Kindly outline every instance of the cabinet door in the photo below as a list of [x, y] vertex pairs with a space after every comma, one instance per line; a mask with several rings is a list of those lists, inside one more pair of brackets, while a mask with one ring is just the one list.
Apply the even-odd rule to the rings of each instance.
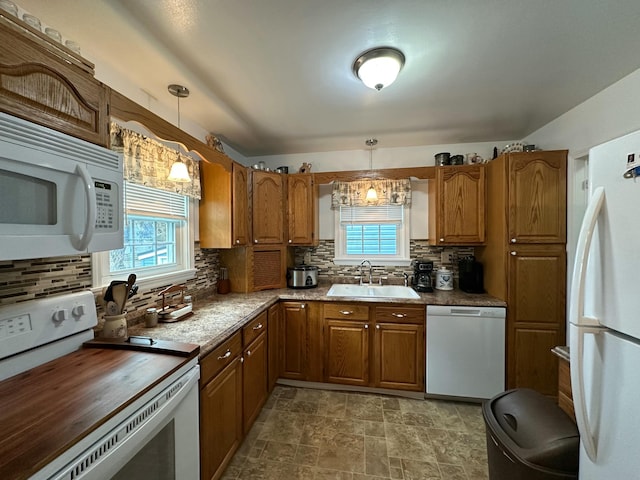
[[324, 324], [325, 334], [325, 351], [324, 374], [326, 382], [365, 386], [369, 385], [369, 322], [326, 319]]
[[276, 173], [257, 171], [252, 171], [252, 223], [254, 244], [282, 244], [284, 241], [284, 196], [283, 175]]
[[377, 322], [375, 328], [374, 356], [375, 378], [375, 387], [416, 391], [424, 391], [424, 366], [425, 361], [424, 346], [424, 326], [414, 324], [389, 323]]
[[288, 302], [282, 303], [282, 312], [283, 316], [282, 327], [280, 334], [281, 339], [282, 351], [281, 376], [285, 378], [300, 380], [306, 380], [306, 362], [305, 355], [307, 347], [307, 307], [306, 303]]
[[200, 458], [202, 479], [217, 479], [221, 477], [227, 465], [243, 439], [242, 424], [242, 364], [238, 355], [226, 368], [200, 390], [200, 443], [201, 453]]
[[309, 174], [293, 174], [287, 176], [288, 187], [287, 192], [288, 230], [288, 245], [313, 245], [316, 238], [315, 225], [317, 196], [314, 187], [313, 176]]
[[246, 434], [253, 424], [266, 400], [268, 394], [267, 387], [268, 378], [267, 367], [268, 363], [267, 340], [266, 334], [262, 333], [248, 346], [245, 349], [243, 353], [243, 417], [244, 433]]
[[86, 64], [84, 59], [64, 52], [29, 34], [23, 34], [15, 28], [4, 24], [0, 30], [0, 73], [1, 81], [0, 110], [73, 136], [103, 146], [108, 146], [108, 98], [107, 88], [93, 77], [93, 64]]
[[508, 163], [509, 200], [508, 211], [508, 231], [510, 243], [566, 243], [566, 213], [567, 151], [546, 151], [509, 154]]
[[[430, 210], [436, 219], [430, 219], [430, 225], [435, 225], [435, 232], [430, 232], [429, 237], [435, 245], [471, 245], [484, 243], [485, 239], [485, 171], [483, 166], [478, 165], [442, 167], [436, 169], [436, 192], [435, 204]], [[429, 197], [431, 202], [434, 197]]]
[[565, 344], [566, 314], [566, 254], [564, 245], [525, 245], [517, 247], [513, 246], [509, 251], [508, 309], [507, 314], [508, 336], [507, 354], [508, 358], [508, 374], [507, 383], [509, 388], [524, 387], [532, 388], [544, 394], [557, 395], [557, 375], [556, 360], [550, 349], [556, 346]]
[[280, 375], [280, 331], [282, 319], [281, 308], [280, 304], [276, 304], [268, 309], [268, 329], [267, 333], [268, 337], [268, 390], [269, 392], [273, 391], [277, 380]]
[[232, 238], [234, 246], [248, 245], [250, 236], [249, 238], [248, 182], [247, 177], [248, 173], [246, 168], [234, 162], [232, 167], [233, 171], [232, 193], [233, 229]]

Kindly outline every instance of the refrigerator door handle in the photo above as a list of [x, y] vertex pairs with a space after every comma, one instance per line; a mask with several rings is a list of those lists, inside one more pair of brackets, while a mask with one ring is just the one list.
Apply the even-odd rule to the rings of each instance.
[[574, 407], [574, 411], [582, 445], [587, 455], [592, 462], [596, 463], [597, 455], [596, 441], [592, 430], [587, 410], [584, 380], [584, 336], [587, 334], [601, 334], [605, 329], [602, 327], [578, 327], [572, 331], [570, 354], [571, 360], [571, 379]]
[[600, 213], [604, 202], [605, 194], [603, 187], [598, 187], [594, 191], [584, 216], [580, 231], [576, 248], [576, 254], [573, 272], [569, 314], [571, 323], [577, 326], [599, 326], [598, 318], [585, 316], [584, 311], [585, 284], [590, 248], [597, 222]]
[[573, 272], [569, 314], [570, 323], [578, 327], [572, 332], [570, 353], [571, 359], [571, 379], [576, 420], [584, 449], [590, 459], [595, 462], [597, 457], [596, 444], [592, 431], [587, 411], [584, 380], [584, 336], [588, 333], [602, 332], [597, 318], [584, 316], [584, 307], [586, 272], [591, 245], [598, 218], [604, 202], [605, 195], [603, 187], [598, 187], [594, 191], [584, 216], [576, 248], [576, 255]]

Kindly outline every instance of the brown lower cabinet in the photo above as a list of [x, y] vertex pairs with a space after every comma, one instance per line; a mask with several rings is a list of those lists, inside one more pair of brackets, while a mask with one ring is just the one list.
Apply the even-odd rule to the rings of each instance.
[[243, 439], [243, 372], [241, 335], [239, 331], [204, 358], [201, 362], [200, 411], [200, 422], [201, 476], [203, 480], [219, 479]]
[[308, 321], [308, 313], [307, 302], [284, 302], [282, 305], [282, 317], [280, 336], [282, 348], [281, 363], [281, 377], [289, 379], [300, 380], [307, 380], [306, 365], [306, 356]]
[[403, 305], [375, 306], [371, 307], [360, 304], [327, 303], [324, 307], [324, 382], [413, 391], [424, 392], [424, 331], [425, 311], [424, 307]]
[[248, 346], [243, 350], [243, 424], [244, 434], [246, 435], [253, 424], [266, 400], [268, 395], [267, 382], [267, 368], [268, 362], [267, 339], [266, 332], [263, 332]]

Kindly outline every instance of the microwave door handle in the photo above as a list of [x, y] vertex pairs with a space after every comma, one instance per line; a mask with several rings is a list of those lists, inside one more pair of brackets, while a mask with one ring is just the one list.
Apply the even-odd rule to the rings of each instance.
[[88, 206], [85, 226], [83, 234], [77, 238], [78, 245], [73, 247], [80, 251], [87, 250], [89, 244], [94, 234], [96, 217], [96, 200], [94, 190], [93, 181], [87, 169], [84, 165], [78, 164], [76, 167], [76, 173], [82, 178]]

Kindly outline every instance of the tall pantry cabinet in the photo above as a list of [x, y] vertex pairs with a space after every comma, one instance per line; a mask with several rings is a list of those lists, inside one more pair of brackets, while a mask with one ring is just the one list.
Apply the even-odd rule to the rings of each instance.
[[557, 363], [550, 349], [566, 343], [566, 210], [567, 150], [503, 154], [486, 165], [487, 187], [487, 241], [485, 246], [476, 248], [476, 258], [484, 264], [484, 281], [486, 292], [507, 302], [507, 337], [506, 354], [507, 388], [531, 388], [550, 396], [557, 396]]

